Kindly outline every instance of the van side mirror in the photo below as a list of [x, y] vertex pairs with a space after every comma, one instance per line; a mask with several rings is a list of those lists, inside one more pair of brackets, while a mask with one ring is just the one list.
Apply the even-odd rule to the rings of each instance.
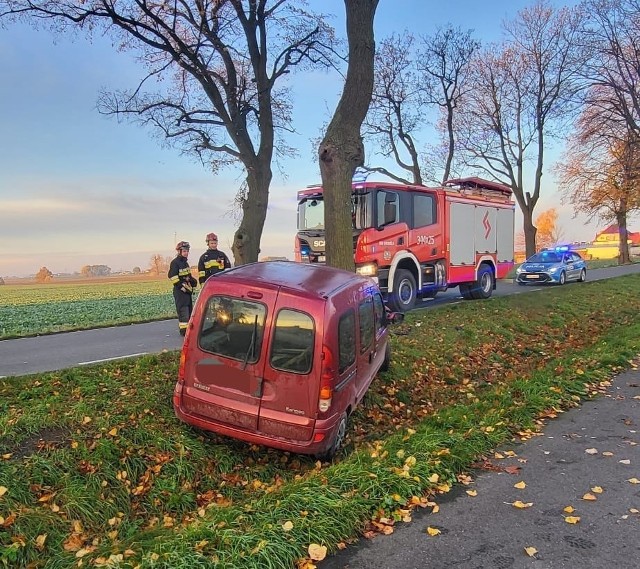
[[404, 313], [400, 312], [396, 312], [386, 311], [386, 317], [387, 323], [394, 324], [398, 324], [402, 322], [403, 322], [405, 316]]

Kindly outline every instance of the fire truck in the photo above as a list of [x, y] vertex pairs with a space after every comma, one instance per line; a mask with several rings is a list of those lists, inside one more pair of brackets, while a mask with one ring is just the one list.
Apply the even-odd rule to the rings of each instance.
[[[515, 205], [510, 187], [476, 177], [447, 180], [440, 188], [369, 181], [352, 183], [352, 230], [356, 271], [375, 278], [392, 310], [405, 312], [413, 308], [419, 298], [434, 297], [439, 291], [458, 286], [463, 299], [481, 299], [490, 297], [496, 285], [496, 279], [504, 278], [514, 265], [514, 223]], [[298, 212], [295, 257], [298, 262], [321, 263], [325, 261], [325, 243], [323, 191], [321, 186], [310, 186], [298, 192]]]

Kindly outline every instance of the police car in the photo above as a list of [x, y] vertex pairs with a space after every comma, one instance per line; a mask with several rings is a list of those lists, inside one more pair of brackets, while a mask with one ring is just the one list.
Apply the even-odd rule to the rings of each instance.
[[571, 251], [569, 246], [559, 246], [554, 248], [544, 249], [525, 260], [516, 271], [516, 282], [521, 285], [530, 284], [554, 284], [563, 285], [568, 281], [574, 280], [583, 283], [586, 279], [586, 262], [577, 252]]

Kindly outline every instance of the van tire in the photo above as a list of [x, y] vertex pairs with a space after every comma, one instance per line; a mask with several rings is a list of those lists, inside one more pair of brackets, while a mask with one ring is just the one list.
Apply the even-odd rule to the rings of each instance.
[[390, 303], [395, 311], [404, 313], [414, 308], [417, 297], [417, 292], [416, 281], [412, 272], [405, 269], [398, 269], [394, 276], [393, 283], [393, 290], [390, 296]]
[[380, 368], [380, 371], [384, 372], [388, 371], [390, 367], [391, 355], [391, 348], [389, 343], [387, 340], [384, 359]]
[[323, 462], [331, 461], [342, 446], [346, 437], [348, 418], [346, 411], [341, 416], [332, 441], [330, 447], [322, 453], [316, 455], [317, 459]]

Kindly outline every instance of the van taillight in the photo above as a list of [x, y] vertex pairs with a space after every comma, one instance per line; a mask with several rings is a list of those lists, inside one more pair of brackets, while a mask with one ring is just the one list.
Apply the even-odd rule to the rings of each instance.
[[319, 397], [318, 408], [321, 413], [326, 413], [330, 407], [332, 399], [335, 370], [334, 359], [332, 352], [327, 346], [323, 346]]

